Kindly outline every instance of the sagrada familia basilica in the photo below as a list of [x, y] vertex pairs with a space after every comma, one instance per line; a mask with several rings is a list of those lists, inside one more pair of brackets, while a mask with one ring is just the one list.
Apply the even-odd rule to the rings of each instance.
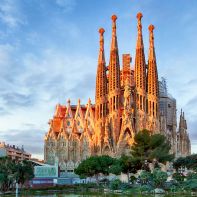
[[55, 163], [55, 158], [58, 157], [61, 170], [66, 172], [70, 172], [83, 160], [92, 155], [101, 155], [105, 154], [114, 157], [118, 157], [129, 152], [134, 141], [134, 137], [137, 132], [143, 129], [148, 129], [152, 134], [159, 133], [164, 134], [171, 144], [171, 150], [177, 157], [189, 155], [191, 150], [190, 140], [187, 131], [187, 124], [183, 112], [181, 112], [179, 125], [177, 128], [176, 107], [176, 100], [167, 93], [166, 83], [165, 79], [159, 82], [158, 76], [154, 42], [154, 25], [148, 26], [149, 34], [149, 43], [148, 62], [145, 61], [145, 57], [142, 30], [142, 13], [137, 13], [137, 41], [134, 68], [131, 68], [131, 58], [130, 54], [122, 54], [122, 69], [120, 65], [116, 28], [117, 30], [116, 22], [117, 18], [116, 14], [111, 17], [112, 21], [112, 33], [109, 63], [106, 65], [104, 47], [104, 35], [105, 29], [99, 28], [100, 40], [100, 45], [96, 78], [95, 104], [92, 104], [90, 98], [86, 105], [82, 105], [78, 99], [78, 105], [72, 105], [69, 99], [66, 106], [57, 104], [54, 116], [49, 123], [50, 128], [48, 132], [45, 136], [45, 145], [44, 149], [45, 153], [45, 162], [51, 164]]

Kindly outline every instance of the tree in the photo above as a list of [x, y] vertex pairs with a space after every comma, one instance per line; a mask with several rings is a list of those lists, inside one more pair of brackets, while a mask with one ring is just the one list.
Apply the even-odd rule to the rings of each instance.
[[114, 161], [109, 170], [110, 171], [108, 172], [116, 175], [120, 175], [122, 171], [121, 164], [120, 160], [118, 159], [114, 159]]
[[192, 172], [194, 173], [189, 173], [186, 177], [186, 181], [183, 182], [183, 185], [184, 189], [191, 191], [197, 191], [197, 173]]
[[180, 157], [173, 162], [173, 166], [176, 170], [177, 172], [178, 170], [178, 169], [182, 167], [186, 167], [186, 162], [185, 158], [181, 157]]
[[27, 180], [31, 180], [34, 176], [33, 168], [32, 164], [28, 161], [25, 160], [21, 162], [16, 164], [15, 168], [16, 170], [14, 171], [16, 171], [15, 175], [16, 181], [22, 185], [22, 187]]
[[121, 183], [122, 182], [118, 179], [116, 179], [112, 181], [110, 185], [110, 187], [112, 190], [116, 190], [120, 189]]
[[133, 175], [131, 176], [130, 177], [130, 181], [133, 185], [134, 183], [137, 179], [134, 175]]
[[152, 181], [152, 176], [151, 172], [149, 172], [144, 170], [142, 171], [141, 171], [140, 175], [139, 179], [140, 178], [142, 184], [146, 184], [146, 185]]
[[148, 171], [143, 170], [140, 174], [140, 179], [142, 184], [150, 187], [159, 188], [163, 187], [165, 182], [166, 182], [168, 176], [166, 172], [164, 172], [159, 169], [155, 168], [152, 173]]
[[180, 183], [182, 183], [184, 181], [185, 175], [182, 173], [176, 172], [178, 173], [174, 173], [173, 175], [173, 179]]
[[15, 168], [15, 162], [9, 158], [7, 157], [3, 157], [1, 158], [0, 159], [0, 190], [4, 192], [8, 190], [11, 186], [13, 184], [15, 172], [14, 170]]
[[127, 174], [128, 180], [129, 183], [130, 179], [129, 174], [132, 173], [136, 173], [137, 171], [137, 170], [141, 169], [141, 165], [139, 165], [139, 161], [134, 158], [130, 157], [132, 156], [123, 155], [118, 159], [114, 159], [113, 164], [110, 168], [110, 171], [109, 172], [116, 175], [119, 175], [121, 172]]
[[104, 156], [99, 156], [98, 158], [98, 162], [100, 166], [100, 173], [102, 173], [104, 175], [109, 175], [111, 166], [116, 162], [116, 159], [111, 157], [107, 155], [102, 155]]
[[185, 168], [185, 167], [192, 170], [197, 171], [197, 154], [192, 154], [194, 155], [190, 155], [186, 157], [180, 157], [174, 161], [173, 165], [176, 170], [178, 171], [179, 168]]
[[2, 157], [4, 158], [0, 158], [0, 190], [4, 192], [10, 189], [13, 189], [15, 185], [14, 183], [16, 182], [22, 185], [26, 182], [25, 181], [32, 179], [34, 175], [33, 172], [33, 168], [32, 164], [28, 161], [26, 161], [18, 162], [7, 157]]
[[165, 182], [167, 181], [168, 175], [167, 173], [162, 171], [159, 169], [154, 169], [152, 174], [153, 182], [155, 188], [159, 188], [163, 187]]
[[91, 157], [81, 162], [78, 167], [73, 171], [80, 176], [80, 178], [92, 177], [93, 176], [98, 173], [99, 169], [98, 171], [99, 165], [98, 167], [98, 162], [97, 162], [98, 160], [96, 156], [92, 156], [94, 157]]
[[129, 174], [132, 173], [136, 173], [141, 167], [141, 166], [138, 159], [132, 158], [131, 156], [123, 155], [122, 155], [119, 160], [117, 167], [117, 168], [119, 167], [120, 168], [120, 172], [127, 174], [128, 179], [128, 183], [130, 179]]
[[190, 155], [186, 157], [185, 158], [185, 166], [189, 169], [193, 170], [197, 172], [197, 154], [193, 154], [191, 155]]
[[135, 135], [134, 140], [135, 141], [132, 147], [131, 148], [131, 156], [140, 163], [141, 167], [144, 165], [145, 161], [150, 162], [152, 162], [154, 158], [155, 159], [159, 162], [164, 163], [167, 161], [169, 161], [173, 160], [174, 156], [173, 154], [169, 154], [170, 149], [170, 145], [164, 135], [158, 134], [151, 135], [151, 132], [147, 130], [143, 130], [141, 131], [140, 131]]
[[73, 171], [80, 176], [80, 178], [92, 177], [95, 176], [98, 184], [98, 178], [99, 174], [107, 175], [111, 172], [111, 168], [116, 161], [116, 159], [109, 157], [111, 156], [104, 155], [102, 156], [92, 156], [81, 162], [78, 167]]

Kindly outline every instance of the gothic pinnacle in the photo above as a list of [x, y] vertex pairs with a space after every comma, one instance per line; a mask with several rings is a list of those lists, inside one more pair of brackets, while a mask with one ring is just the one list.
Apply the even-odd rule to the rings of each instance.
[[142, 29], [141, 20], [143, 16], [141, 12], [139, 12], [136, 17], [138, 21], [138, 33], [140, 33]]
[[[142, 92], [142, 97], [145, 97], [146, 87], [146, 66], [144, 50], [143, 40], [142, 33], [142, 28], [141, 19], [143, 15], [141, 14], [143, 13], [138, 13], [136, 17], [137, 17], [137, 41], [136, 46], [135, 63], [135, 76], [136, 86], [138, 90], [136, 90]], [[145, 106], [144, 104], [143, 110], [145, 110]], [[139, 105], [138, 107], [142, 106], [143, 105]]]
[[103, 35], [105, 31], [103, 28], [100, 28], [99, 31], [100, 35]]
[[137, 13], [137, 16], [136, 16], [138, 20], [142, 20], [141, 19], [143, 16], [141, 12]]
[[153, 32], [154, 28], [155, 29], [154, 25], [151, 24], [151, 26], [150, 24], [148, 28], [150, 32]]
[[[148, 62], [147, 79], [147, 84], [148, 100], [148, 104], [149, 114], [152, 116], [157, 116], [158, 114], [158, 105], [159, 107], [158, 100], [158, 90], [159, 92], [158, 85], [158, 77], [156, 59], [154, 45], [154, 35], [153, 33], [154, 27], [152, 24], [148, 26], [149, 32], [149, 49]], [[150, 104], [150, 103], [154, 103], [154, 106]]]
[[[115, 106], [113, 109], [113, 110], [117, 110], [119, 105], [120, 91], [120, 69], [119, 58], [118, 47], [116, 31], [116, 23], [117, 17], [116, 15], [112, 15], [111, 20], [112, 18], [112, 36], [110, 52], [109, 67], [109, 71], [108, 75], [109, 83], [109, 99], [111, 99], [110, 103], [111, 102], [112, 104], [112, 98], [113, 100], [113, 106]], [[110, 108], [109, 113], [111, 113], [112, 112], [112, 108]], [[117, 91], [114, 91], [115, 90]]]
[[104, 35], [103, 37], [105, 30], [102, 28], [99, 29], [100, 37], [100, 46], [99, 55], [98, 64], [102, 64], [101, 63], [105, 64], [104, 49]]
[[114, 22], [117, 20], [117, 16], [116, 15], [112, 15], [111, 20], [112, 18], [113, 23]]
[[116, 15], [112, 15], [111, 20], [112, 18], [112, 37], [111, 50], [117, 49], [117, 45], [116, 32], [116, 24], [117, 16]]
[[[95, 108], [95, 114], [96, 119], [102, 118], [101, 117], [101, 113], [102, 115], [102, 116], [106, 114], [104, 107], [101, 107], [106, 105], [107, 84], [106, 69], [105, 59], [104, 48], [104, 34], [105, 30], [102, 28], [100, 28], [98, 32], [99, 32], [100, 36], [100, 42], [98, 60], [97, 74], [96, 81], [96, 86], [95, 103], [96, 101]], [[88, 103], [90, 106], [90, 99]]]
[[151, 26], [150, 24], [148, 28], [149, 30], [149, 40], [150, 48], [154, 48], [154, 36], [153, 31], [155, 27], [153, 27], [155, 26], [151, 24]]
[[139, 12], [136, 17], [137, 19], [137, 28], [138, 32], [137, 41], [137, 48], [144, 48], [143, 44], [142, 31], [142, 25], [141, 20], [143, 16], [141, 12]]

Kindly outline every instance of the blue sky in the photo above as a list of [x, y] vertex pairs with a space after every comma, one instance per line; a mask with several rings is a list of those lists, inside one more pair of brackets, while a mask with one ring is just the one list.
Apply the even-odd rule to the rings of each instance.
[[26, 150], [32, 152], [34, 156], [42, 158], [44, 134], [48, 129], [48, 120], [53, 116], [55, 105], [59, 103], [65, 104], [69, 97], [74, 105], [79, 97], [85, 104], [89, 97], [94, 101], [94, 93], [98, 51], [98, 29], [101, 27], [105, 28], [105, 44], [106, 60], [108, 61], [111, 33], [111, 15], [115, 13], [118, 17], [117, 26], [118, 42], [120, 54], [129, 52], [134, 58], [136, 41], [136, 15], [139, 11], [143, 13], [143, 32], [146, 55], [148, 47], [148, 25], [152, 23], [155, 27], [155, 44], [159, 76], [164, 76], [167, 80], [169, 92], [177, 99], [178, 117], [182, 106], [188, 122], [188, 129], [192, 142], [192, 152], [197, 152], [197, 49], [197, 0], [170, 0], [166, 1], [150, 0], [123, 0], [119, 1], [113, 0], [11, 0], [0, 0], [0, 141], [5, 141], [10, 144], [24, 145]]

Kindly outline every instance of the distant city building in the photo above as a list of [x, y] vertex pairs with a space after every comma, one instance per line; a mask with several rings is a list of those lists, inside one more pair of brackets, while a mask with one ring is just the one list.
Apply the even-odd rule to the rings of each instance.
[[23, 148], [24, 147], [20, 148], [19, 148], [14, 145], [5, 144], [5, 142], [0, 142], [0, 157], [4, 157], [6, 156], [11, 158], [11, 159], [20, 161], [25, 160], [30, 160], [31, 158], [31, 154], [26, 152]]
[[61, 171], [70, 172], [83, 160], [92, 155], [109, 155], [113, 157], [119, 157], [123, 154], [128, 154], [133, 143], [135, 134], [143, 129], [148, 129], [152, 134], [161, 133], [167, 136], [172, 146], [172, 150], [173, 154], [186, 155], [190, 153], [190, 148], [189, 136], [186, 141], [186, 123], [181, 123], [179, 132], [177, 134], [176, 117], [176, 100], [168, 95], [165, 80], [159, 84], [154, 43], [154, 25], [149, 25], [149, 45], [148, 62], [145, 61], [145, 57], [142, 30], [142, 13], [137, 13], [137, 38], [135, 59], [134, 68], [131, 68], [131, 61], [132, 59], [130, 54], [123, 54], [122, 59], [122, 69], [120, 66], [118, 43], [116, 29], [116, 24], [117, 16], [112, 15], [112, 35], [109, 62], [106, 66], [104, 47], [104, 28], [99, 28], [100, 40], [100, 45], [96, 78], [95, 104], [92, 104], [89, 98], [87, 105], [81, 105], [80, 98], [77, 105], [72, 105], [69, 99], [67, 106], [58, 104], [53, 117], [49, 122], [50, 127], [48, 132], [45, 136], [45, 145], [44, 150], [45, 162], [53, 165], [57, 156]]

